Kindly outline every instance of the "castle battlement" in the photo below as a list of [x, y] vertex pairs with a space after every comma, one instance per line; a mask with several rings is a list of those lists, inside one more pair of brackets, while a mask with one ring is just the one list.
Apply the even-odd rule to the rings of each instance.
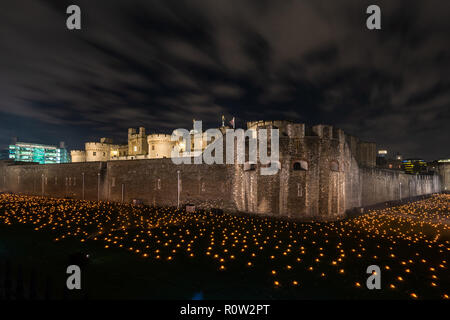
[[336, 128], [330, 125], [320, 124], [311, 126], [303, 123], [295, 123], [291, 121], [285, 120], [259, 120], [257, 121], [251, 121], [247, 122], [247, 128], [256, 130], [264, 128], [270, 128], [279, 129], [280, 133], [280, 137], [286, 136], [290, 138], [297, 138], [318, 137], [322, 139], [335, 139], [341, 142], [345, 142], [345, 134], [343, 130], [339, 128]]
[[139, 127], [139, 132], [134, 128], [129, 128], [128, 131], [128, 137], [131, 138], [137, 138], [141, 137], [141, 138], [146, 136], [145, 132], [145, 128], [143, 127]]
[[82, 150], [73, 150], [70, 152], [71, 156], [71, 162], [85, 162], [86, 160], [86, 152]]
[[[280, 158], [289, 158], [289, 153], [292, 152], [292, 145], [295, 145], [295, 157], [299, 156], [313, 144], [324, 144], [324, 148], [337, 148], [335, 152], [342, 152], [342, 145], [348, 144], [350, 152], [355, 158], [360, 166], [371, 167], [375, 166], [376, 154], [376, 146], [374, 143], [362, 141], [355, 137], [346, 134], [342, 129], [327, 124], [308, 125], [304, 123], [297, 123], [287, 120], [256, 120], [258, 121], [247, 121], [247, 129], [252, 129], [257, 131], [261, 129], [278, 129], [280, 134]], [[137, 130], [133, 128], [128, 128], [128, 145], [122, 145], [112, 144], [112, 139], [102, 138], [100, 142], [89, 142], [85, 144], [86, 154], [86, 161], [107, 161], [113, 158], [124, 157], [131, 160], [132, 159], [145, 158], [149, 159], [160, 158], [170, 158], [173, 149], [177, 142], [171, 140], [171, 135], [159, 133], [145, 134], [145, 128], [141, 127]], [[206, 137], [203, 135], [201, 147], [200, 153], [207, 146]], [[191, 140], [191, 149], [195, 142]], [[309, 143], [302, 140], [309, 139]]]
[[171, 135], [169, 134], [149, 134], [147, 137], [148, 141], [166, 141], [170, 142], [171, 140]]
[[111, 145], [107, 143], [95, 142], [86, 142], [85, 145], [86, 150], [90, 150], [97, 149], [101, 150], [104, 149], [109, 149]]

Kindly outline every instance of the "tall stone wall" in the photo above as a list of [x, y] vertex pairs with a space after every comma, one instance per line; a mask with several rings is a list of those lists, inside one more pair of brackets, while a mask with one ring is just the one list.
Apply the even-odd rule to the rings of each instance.
[[85, 144], [85, 157], [87, 162], [104, 161], [106, 161], [110, 159], [111, 144], [99, 142], [88, 142], [86, 143]]
[[441, 183], [438, 175], [414, 175], [406, 174], [402, 172], [393, 170], [370, 168], [361, 168], [360, 170], [362, 179], [361, 183], [362, 187], [362, 191], [361, 206], [366, 206], [386, 201], [405, 199], [416, 196], [429, 194], [441, 191]]
[[443, 162], [438, 164], [438, 171], [440, 178], [441, 176], [442, 190], [446, 191], [450, 191], [450, 163], [448, 162]]
[[356, 207], [366, 206], [386, 201], [401, 199], [441, 191], [441, 183], [438, 175], [408, 175], [398, 171], [373, 168], [359, 164], [365, 160], [358, 156], [359, 141], [347, 138], [342, 130], [323, 125], [315, 126], [309, 130], [302, 124], [276, 123], [281, 126], [279, 172], [274, 175], [261, 175], [262, 165], [237, 164], [231, 165], [184, 164], [176, 165], [169, 159], [124, 160], [41, 165], [37, 164], [20, 164], [0, 160], [0, 191], [57, 197], [71, 197], [79, 199], [121, 201], [129, 202], [133, 199], [141, 199], [145, 204], [167, 206], [191, 203], [204, 208], [221, 208], [230, 212], [240, 211], [306, 220], [319, 219], [334, 220], [345, 216], [346, 210]]
[[205, 208], [220, 208], [235, 211], [236, 209], [231, 200], [232, 187], [230, 177], [230, 172], [234, 168], [224, 165], [189, 164], [179, 165], [174, 164], [171, 159], [150, 159], [146, 160], [136, 160], [112, 161], [107, 163], [107, 173], [105, 181], [106, 198], [113, 201], [124, 201], [128, 202], [134, 199], [141, 199], [145, 204], [171, 206], [178, 206], [178, 183], [180, 186], [180, 204], [190, 203]]
[[[261, 166], [260, 162], [252, 169], [247, 169], [243, 166], [236, 166], [233, 180], [234, 190], [234, 201], [239, 211], [244, 211], [306, 220], [317, 219], [334, 219], [344, 216], [346, 210], [360, 205], [361, 199], [359, 170], [357, 162], [349, 146], [346, 142], [344, 132], [331, 126], [319, 125], [313, 127], [307, 132], [303, 124], [288, 123], [276, 123], [280, 131], [280, 170], [278, 174], [266, 176], [260, 174]], [[274, 127], [274, 123], [261, 121], [252, 123], [253, 127], [268, 129]]]
[[147, 136], [148, 146], [149, 151], [148, 158], [170, 158], [172, 150], [176, 143], [175, 141], [171, 141], [171, 135], [163, 134], [152, 134]]
[[5, 162], [0, 165], [0, 190], [3, 191], [33, 195], [41, 195], [53, 197], [71, 197], [81, 199], [91, 200], [103, 199], [103, 181], [105, 174], [106, 163], [102, 162], [69, 163], [59, 164], [49, 164], [43, 165], [37, 164], [15, 165], [8, 165]]
[[180, 204], [192, 203], [204, 208], [221, 208], [231, 211], [237, 211], [232, 201], [232, 191], [231, 178], [234, 167], [223, 165], [176, 165], [169, 159], [150, 159], [148, 160], [134, 160], [40, 165], [36, 164], [18, 165], [4, 162], [0, 164], [0, 191], [19, 193], [30, 195], [41, 195], [53, 197], [70, 197], [78, 199], [120, 201], [130, 202], [134, 199], [142, 200], [145, 204], [167, 206], [178, 206], [178, 170], [180, 178]]

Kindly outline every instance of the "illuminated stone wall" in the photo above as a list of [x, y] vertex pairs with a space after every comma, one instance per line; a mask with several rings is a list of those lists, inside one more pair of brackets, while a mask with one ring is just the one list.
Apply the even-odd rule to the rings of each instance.
[[[250, 122], [249, 126], [258, 130], [264, 128], [278, 128], [280, 132], [280, 171], [274, 175], [260, 175], [261, 164], [207, 165], [175, 165], [170, 158], [160, 159], [124, 160], [44, 165], [0, 163], [0, 190], [21, 193], [82, 199], [84, 186], [84, 198], [93, 200], [130, 201], [137, 198], [147, 204], [176, 206], [178, 202], [178, 186], [180, 185], [180, 204], [192, 203], [202, 208], [221, 208], [230, 212], [244, 212], [306, 220], [333, 220], [344, 217], [347, 209], [437, 192], [442, 189], [438, 175], [408, 175], [398, 171], [375, 168], [371, 166], [372, 145], [346, 135], [339, 129], [324, 125], [308, 126], [287, 121]], [[181, 181], [178, 185], [178, 170]]]
[[138, 132], [133, 128], [129, 128], [128, 131], [128, 154], [132, 159], [134, 156], [143, 155], [147, 155], [148, 153], [148, 143], [147, 138], [144, 127], [139, 127], [139, 131]]
[[[85, 161], [91, 162], [94, 161], [107, 161], [116, 159], [122, 156], [126, 156], [128, 151], [128, 145], [116, 145], [106, 142], [89, 142], [85, 144]], [[71, 161], [74, 162], [82, 162], [80, 161]]]
[[234, 167], [223, 165], [176, 165], [169, 159], [148, 159], [150, 160], [116, 161], [108, 163], [106, 180], [107, 190], [106, 198], [115, 201], [122, 201], [122, 190], [124, 202], [134, 199], [142, 199], [146, 204], [176, 206], [178, 201], [178, 170], [180, 179], [180, 203], [184, 204], [191, 203], [204, 208], [221, 208], [228, 210], [235, 211], [237, 207], [232, 203], [231, 192], [232, 187], [230, 177]]
[[445, 191], [450, 191], [450, 162], [443, 162], [438, 164], [438, 171], [440, 178], [441, 176], [442, 189]]
[[104, 196], [102, 192], [104, 181], [106, 163], [102, 162], [93, 162], [71, 163], [52, 165], [45, 165], [33, 164], [19, 165], [6, 162], [0, 162], [0, 190], [9, 192], [20, 193], [30, 195], [41, 195], [53, 197], [70, 197], [79, 199], [83, 199], [83, 180], [84, 182], [84, 198], [88, 200], [97, 200], [98, 194], [102, 200]]
[[159, 158], [170, 158], [172, 150], [175, 145], [176, 141], [171, 141], [171, 135], [163, 134], [151, 134], [147, 136], [148, 146], [149, 151], [148, 154], [148, 158], [154, 159]]
[[176, 165], [169, 159], [153, 159], [149, 160], [134, 160], [99, 162], [69, 163], [62, 165], [42, 165], [34, 164], [20, 165], [5, 161], [0, 161], [0, 191], [19, 193], [30, 195], [41, 195], [55, 197], [68, 197], [80, 199], [87, 199], [96, 201], [98, 197], [102, 200], [121, 201], [129, 201], [140, 198], [145, 204], [176, 206], [178, 199], [178, 169], [180, 173], [180, 202], [184, 204], [191, 203], [204, 208], [221, 208], [232, 211], [236, 211], [236, 207], [232, 203], [230, 174], [233, 170], [233, 166], [219, 165]]
[[236, 166], [233, 182], [234, 188], [234, 200], [239, 210], [271, 215], [275, 215], [307, 220], [316, 219], [328, 219], [332, 220], [344, 216], [346, 210], [361, 205], [361, 190], [358, 165], [346, 141], [344, 132], [331, 126], [319, 125], [311, 127], [286, 121], [258, 121], [249, 123], [249, 127], [256, 129], [263, 129], [278, 128], [280, 132], [280, 162], [281, 168], [278, 175], [260, 176], [261, 165], [257, 164], [253, 170], [246, 170], [241, 166]]
[[81, 150], [72, 150], [71, 153], [71, 162], [75, 163], [78, 162], [86, 162], [86, 152]]
[[95, 161], [106, 161], [110, 160], [110, 149], [111, 145], [107, 143], [95, 142], [87, 142], [89, 143], [85, 143], [86, 157], [86, 161], [90, 162]]
[[439, 175], [416, 175], [406, 174], [398, 170], [394, 170], [371, 168], [361, 168], [360, 171], [362, 182], [362, 204], [365, 206], [392, 200], [409, 199], [407, 198], [439, 192], [442, 190], [440, 179]]

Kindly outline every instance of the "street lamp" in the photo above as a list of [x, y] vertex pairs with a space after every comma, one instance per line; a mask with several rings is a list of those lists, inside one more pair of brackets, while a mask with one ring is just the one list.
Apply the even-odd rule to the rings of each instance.
[[180, 180], [180, 170], [177, 170], [177, 209], [179, 209], [180, 205], [180, 193], [181, 189]]
[[98, 195], [97, 200], [98, 202], [100, 199], [100, 173], [96, 174], [98, 175], [98, 179], [97, 190], [98, 191], [97, 194]]
[[85, 174], [86, 173], [82, 172], [82, 200], [86, 199], [85, 198]]

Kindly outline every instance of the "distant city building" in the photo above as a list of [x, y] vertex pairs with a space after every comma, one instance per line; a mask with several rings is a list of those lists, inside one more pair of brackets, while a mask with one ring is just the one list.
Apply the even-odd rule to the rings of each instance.
[[49, 145], [37, 144], [33, 143], [17, 142], [14, 144], [9, 145], [8, 154], [8, 158], [15, 161], [28, 162], [34, 162], [42, 164], [59, 163], [65, 163], [70, 162], [70, 157], [62, 141], [60, 147]]
[[377, 155], [378, 153], [378, 157], [382, 157], [385, 158], [387, 157], [388, 151], [386, 150], [378, 150]]
[[422, 174], [427, 172], [427, 164], [424, 160], [420, 159], [406, 159], [402, 161], [402, 169], [403, 169], [405, 173], [412, 174]]
[[382, 149], [377, 151], [376, 163], [377, 167], [386, 169], [401, 170], [402, 168], [402, 163], [400, 159], [398, 154], [393, 158], [390, 156], [388, 150]]
[[377, 153], [376, 162], [377, 167], [386, 169], [401, 170], [403, 169], [402, 162], [403, 156], [398, 153], [396, 153], [394, 157], [390, 156], [388, 150], [383, 149], [379, 149]]

